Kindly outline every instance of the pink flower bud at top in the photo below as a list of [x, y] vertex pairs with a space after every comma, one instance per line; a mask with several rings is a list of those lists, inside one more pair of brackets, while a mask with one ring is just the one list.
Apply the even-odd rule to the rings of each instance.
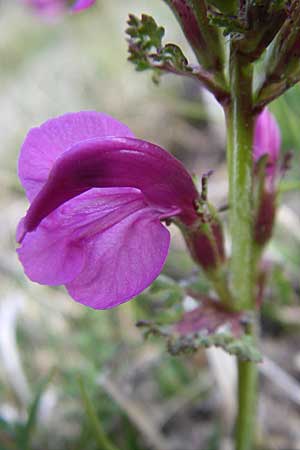
[[256, 121], [254, 134], [253, 151], [253, 158], [256, 163], [263, 155], [268, 155], [267, 168], [267, 175], [274, 175], [275, 170], [279, 155], [281, 143], [281, 137], [279, 127], [274, 116], [266, 108], [261, 112]]

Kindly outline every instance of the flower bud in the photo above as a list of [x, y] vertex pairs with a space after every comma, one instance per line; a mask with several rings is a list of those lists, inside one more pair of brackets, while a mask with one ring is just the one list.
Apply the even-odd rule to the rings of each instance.
[[273, 116], [266, 107], [258, 117], [256, 121], [254, 134], [253, 153], [253, 158], [255, 163], [258, 162], [261, 157], [268, 154], [267, 167], [267, 175], [273, 175], [276, 169], [276, 166], [279, 156], [281, 141], [280, 131], [278, 125], [274, 116]]
[[254, 225], [254, 242], [260, 246], [264, 246], [268, 242], [272, 235], [273, 228], [275, 219], [276, 207], [276, 191], [273, 190], [269, 191], [264, 189], [261, 195], [260, 202], [257, 214]]
[[278, 172], [278, 162], [280, 154], [281, 138], [279, 127], [274, 116], [265, 108], [258, 117], [256, 123], [255, 128], [253, 148], [253, 157], [255, 165], [255, 184], [257, 188], [256, 212], [254, 220], [254, 240], [256, 244], [262, 247], [266, 244], [271, 237], [275, 220], [277, 191], [276, 184], [276, 175]]
[[206, 271], [215, 270], [225, 261], [224, 238], [221, 223], [214, 219], [212, 223], [198, 223], [194, 225], [184, 233], [185, 240], [192, 256], [195, 262], [201, 266]]

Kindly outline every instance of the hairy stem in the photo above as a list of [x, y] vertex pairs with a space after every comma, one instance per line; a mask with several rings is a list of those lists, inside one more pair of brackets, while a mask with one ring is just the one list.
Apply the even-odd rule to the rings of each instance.
[[243, 60], [233, 51], [231, 59], [231, 94], [232, 100], [230, 106], [226, 109], [227, 129], [228, 137], [227, 154], [229, 182], [230, 225], [232, 240], [232, 252], [231, 265], [232, 287], [236, 305], [240, 309], [252, 309], [253, 305], [253, 219], [252, 184], [252, 148], [254, 121], [252, 110], [252, 65], [243, 64]]
[[[252, 64], [248, 64], [236, 51], [232, 46], [231, 53], [230, 81], [231, 91], [231, 104], [225, 111], [227, 123], [227, 141], [229, 184], [230, 225], [232, 240], [231, 275], [231, 284], [234, 300], [235, 308], [241, 310], [254, 310], [254, 261], [253, 234], [252, 161], [252, 150], [254, 123], [252, 100], [252, 83], [253, 75]], [[238, 365], [238, 410], [236, 428], [236, 450], [251, 450], [254, 432], [255, 416], [256, 390], [257, 369], [255, 363], [240, 361]], [[248, 328], [247, 333], [253, 335], [252, 328]]]
[[257, 369], [255, 363], [246, 361], [238, 361], [238, 414], [236, 424], [236, 450], [248, 450], [252, 449], [253, 445], [255, 425], [256, 396], [257, 386]]

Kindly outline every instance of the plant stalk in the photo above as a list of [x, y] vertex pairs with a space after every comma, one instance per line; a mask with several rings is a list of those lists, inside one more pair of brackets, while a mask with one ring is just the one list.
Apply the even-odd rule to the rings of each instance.
[[[238, 361], [238, 412], [236, 421], [235, 436], [235, 450], [252, 450], [255, 437], [256, 407], [257, 397], [258, 373], [256, 363], [249, 361]], [[249, 330], [249, 334], [253, 334], [255, 330]]]
[[232, 239], [231, 274], [231, 283], [236, 305], [240, 310], [253, 309], [253, 223], [252, 176], [253, 169], [252, 158], [252, 150], [254, 123], [252, 111], [252, 64], [244, 64], [243, 59], [233, 52], [231, 59], [231, 104], [225, 109], [227, 124], [227, 158], [229, 181], [230, 228]]
[[[227, 125], [227, 154], [229, 181], [230, 228], [232, 239], [231, 274], [231, 285], [235, 310], [254, 310], [255, 306], [254, 293], [254, 280], [255, 276], [253, 240], [253, 191], [252, 186], [253, 178], [252, 151], [254, 127], [254, 120], [252, 98], [253, 67], [236, 50], [232, 44], [230, 63], [230, 77], [231, 103], [225, 110]], [[238, 410], [236, 424], [236, 445], [235, 450], [251, 450], [253, 444], [255, 424], [255, 411], [257, 384], [257, 371], [256, 364], [252, 362], [238, 361]], [[247, 333], [254, 335], [255, 325], [248, 328]]]

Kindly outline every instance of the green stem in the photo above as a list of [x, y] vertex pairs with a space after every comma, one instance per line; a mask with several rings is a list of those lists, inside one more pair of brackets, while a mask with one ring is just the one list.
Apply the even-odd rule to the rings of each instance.
[[232, 296], [226, 279], [226, 275], [223, 271], [222, 268], [218, 268], [218, 269], [206, 272], [206, 275], [208, 279], [212, 284], [214, 290], [218, 296], [224, 306], [227, 307], [231, 312], [234, 305], [232, 303]]
[[252, 184], [252, 148], [254, 121], [252, 113], [252, 66], [246, 64], [233, 52], [231, 59], [231, 88], [232, 100], [226, 112], [228, 139], [227, 154], [229, 182], [230, 227], [232, 239], [232, 251], [231, 264], [232, 286], [236, 304], [241, 309], [252, 309], [253, 305], [253, 217]]
[[[255, 306], [254, 297], [254, 272], [253, 225], [252, 150], [254, 123], [252, 99], [252, 89], [253, 71], [252, 64], [248, 64], [232, 47], [230, 62], [231, 103], [225, 111], [227, 123], [227, 150], [229, 181], [230, 229], [232, 238], [231, 275], [231, 284], [235, 308], [239, 310], [253, 310]], [[251, 450], [253, 441], [255, 417], [257, 367], [254, 362], [238, 361], [238, 410], [236, 428], [236, 445], [235, 450]], [[253, 334], [252, 328], [247, 333]]]
[[[238, 361], [238, 411], [236, 423], [236, 434], [235, 438], [236, 446], [236, 450], [249, 450], [253, 448], [256, 412], [257, 382], [257, 368], [255, 363], [247, 361]], [[252, 334], [251, 330], [249, 334]]]

